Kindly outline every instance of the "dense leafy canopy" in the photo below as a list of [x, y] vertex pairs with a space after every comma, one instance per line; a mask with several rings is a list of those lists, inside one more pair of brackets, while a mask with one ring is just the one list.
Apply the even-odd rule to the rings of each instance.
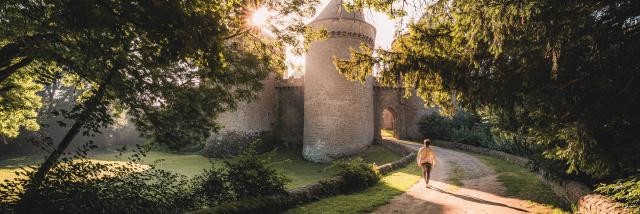
[[[285, 69], [284, 56], [284, 44], [303, 43], [295, 38], [308, 31], [297, 17], [314, 13], [315, 0], [258, 1], [252, 0], [143, 0], [135, 1], [113, 0], [8, 0], [0, 2], [0, 86], [6, 95], [0, 102], [14, 102], [13, 106], [3, 106], [0, 121], [11, 120], [15, 122], [15, 127], [2, 128], [8, 137], [15, 135], [16, 127], [38, 128], [34, 125], [34, 112], [40, 105], [36, 97], [16, 94], [17, 90], [28, 90], [30, 95], [59, 78], [71, 75], [79, 79], [86, 90], [81, 100], [70, 110], [61, 112], [64, 117], [74, 121], [68, 132], [35, 174], [33, 183], [37, 186], [78, 133], [92, 135], [113, 122], [111, 110], [125, 108], [144, 135], [173, 148], [203, 141], [218, 128], [215, 119], [219, 113], [236, 107], [237, 102], [251, 100], [262, 86], [260, 80], [266, 78], [270, 72], [282, 73]], [[289, 24], [275, 23], [267, 27], [275, 38], [267, 38], [261, 30], [247, 23], [252, 11], [263, 5], [275, 11], [277, 17], [291, 17]], [[55, 66], [55, 69], [36, 69], [31, 66], [38, 65]], [[39, 85], [29, 86], [35, 82], [27, 78], [37, 79]], [[22, 84], [16, 88], [10, 84]], [[12, 113], [22, 114], [15, 117]]]
[[[586, 173], [594, 177], [607, 178], [635, 173], [640, 166], [640, 110], [640, 60], [640, 2], [629, 0], [604, 1], [600, 0], [566, 1], [441, 0], [428, 4], [421, 19], [410, 26], [408, 32], [396, 40], [391, 51], [378, 50], [373, 54], [353, 52], [351, 60], [336, 61], [341, 72], [353, 79], [362, 79], [373, 71], [368, 65], [378, 65], [381, 82], [388, 84], [402, 83], [409, 88], [416, 86], [419, 94], [428, 104], [441, 106], [448, 113], [455, 111], [452, 95], [462, 107], [480, 112], [503, 131], [525, 136], [527, 141], [546, 146], [546, 157], [567, 161], [567, 171]], [[395, 15], [389, 9], [395, 1], [355, 0], [355, 6], [370, 6]]]
[[[213, 119], [217, 113], [235, 107], [236, 101], [250, 99], [261, 86], [259, 80], [264, 79], [270, 71], [284, 71], [282, 41], [294, 42], [295, 34], [305, 31], [302, 25], [295, 23], [283, 27], [271, 29], [284, 39], [278, 40], [265, 40], [259, 29], [254, 31], [245, 21], [254, 7], [258, 7], [259, 2], [235, 0], [225, 1], [140, 1], [97, 0], [83, 1], [68, 0], [46, 1], [11, 1], [3, 1], [0, 23], [2, 30], [2, 74], [11, 76], [8, 82], [19, 77], [11, 75], [12, 66], [21, 68], [14, 71], [34, 72], [27, 63], [20, 67], [19, 63], [26, 59], [30, 62], [54, 63], [65, 72], [77, 75], [97, 90], [97, 86], [107, 84], [104, 104], [120, 104], [130, 109], [143, 131], [168, 144], [177, 145], [190, 141], [198, 142], [205, 138], [215, 125]], [[293, 0], [267, 4], [282, 15], [305, 15], [311, 11], [303, 11], [302, 3], [307, 1]], [[31, 102], [22, 101], [21, 106], [30, 107], [31, 113], [21, 117], [34, 118], [33, 112], [38, 106], [36, 97], [32, 97]], [[30, 89], [31, 94], [39, 88], [25, 86], [33, 82], [22, 77], [23, 84], [13, 84]], [[35, 128], [34, 120], [13, 124]], [[6, 93], [6, 103], [17, 90], [4, 89]], [[14, 136], [17, 130], [13, 128], [7, 135]], [[10, 85], [4, 78], [0, 84]], [[23, 100], [29, 97], [18, 97]]]

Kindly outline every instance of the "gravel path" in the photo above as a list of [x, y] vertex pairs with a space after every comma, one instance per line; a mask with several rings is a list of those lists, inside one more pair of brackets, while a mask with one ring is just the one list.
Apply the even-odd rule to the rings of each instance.
[[[432, 173], [428, 189], [422, 179], [405, 193], [392, 199], [389, 204], [380, 207], [372, 213], [492, 213], [550, 213], [550, 209], [539, 205], [535, 205], [528, 201], [515, 198], [504, 197], [505, 188], [497, 180], [493, 169], [474, 157], [461, 152], [437, 147], [432, 147], [435, 151], [438, 162]], [[417, 150], [421, 146], [410, 142], [397, 141]], [[461, 188], [451, 184], [452, 179], [458, 180], [464, 184]]]

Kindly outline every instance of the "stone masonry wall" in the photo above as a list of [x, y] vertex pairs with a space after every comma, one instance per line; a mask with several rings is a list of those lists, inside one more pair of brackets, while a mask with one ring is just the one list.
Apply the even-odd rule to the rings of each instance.
[[628, 214], [635, 213], [631, 209], [625, 208], [620, 207], [621, 204], [612, 201], [608, 198], [602, 195], [596, 194], [589, 194], [580, 198], [578, 205], [578, 209], [579, 213], [584, 214]]
[[394, 137], [401, 139], [418, 139], [422, 137], [418, 127], [418, 120], [430, 110], [424, 107], [424, 103], [421, 98], [415, 96], [415, 92], [410, 98], [403, 98], [405, 90], [404, 88], [394, 88], [375, 85], [374, 90], [374, 134], [377, 141], [381, 140], [380, 130], [382, 127], [382, 112], [387, 109], [394, 113], [395, 118]]
[[[221, 154], [233, 155], [244, 148], [248, 143], [260, 138], [256, 136], [271, 136], [275, 128], [277, 99], [276, 86], [279, 75], [275, 73], [271, 73], [265, 80], [262, 80], [263, 88], [259, 93], [257, 99], [247, 102], [239, 103], [235, 111], [228, 111], [221, 114], [216, 120], [222, 125], [222, 129], [218, 133], [214, 134], [208, 139], [204, 149], [205, 155], [214, 156]], [[272, 144], [272, 139], [260, 139], [265, 143]], [[219, 148], [222, 151], [214, 151]]]
[[375, 38], [375, 27], [363, 21], [351, 19], [325, 19], [310, 23], [311, 27], [318, 28], [323, 27], [330, 31], [339, 33], [330, 34], [326, 40], [312, 42], [306, 56], [304, 96], [304, 109], [303, 154], [306, 159], [317, 162], [329, 162], [337, 158], [353, 154], [361, 151], [373, 142], [373, 92], [372, 85], [373, 79], [369, 78], [364, 84], [350, 81], [343, 75], [338, 73], [333, 63], [334, 57], [341, 58], [348, 58], [350, 54], [349, 48], [358, 49], [362, 42], [367, 42], [365, 37]]
[[272, 73], [268, 78], [262, 81], [263, 85], [263, 89], [259, 93], [257, 99], [252, 101], [239, 103], [235, 111], [228, 111], [223, 113], [218, 117], [217, 121], [223, 125], [221, 132], [234, 131], [244, 131], [253, 132], [270, 131], [274, 129], [276, 118], [276, 108], [277, 102], [276, 85], [279, 75]]
[[279, 144], [286, 147], [301, 148], [303, 139], [304, 111], [304, 80], [301, 78], [293, 78], [280, 81], [277, 86], [277, 95], [278, 99], [276, 127], [275, 132], [275, 136]]

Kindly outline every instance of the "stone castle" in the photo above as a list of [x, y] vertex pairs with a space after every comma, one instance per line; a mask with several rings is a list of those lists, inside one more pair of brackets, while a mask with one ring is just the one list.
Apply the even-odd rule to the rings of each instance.
[[413, 94], [408, 98], [404, 98], [404, 88], [385, 87], [378, 84], [372, 75], [363, 83], [350, 81], [344, 76], [338, 73], [333, 62], [333, 57], [346, 58], [350, 56], [349, 48], [359, 49], [361, 43], [373, 47], [376, 34], [376, 30], [374, 26], [366, 22], [361, 11], [346, 11], [340, 0], [332, 0], [309, 25], [314, 28], [324, 27], [328, 33], [328, 39], [313, 42], [306, 55], [305, 72], [303, 77], [283, 79], [274, 74], [263, 81], [264, 87], [257, 100], [239, 105], [236, 111], [223, 113], [217, 120], [224, 126], [220, 133], [212, 137], [207, 146], [223, 146], [227, 143], [256, 138], [268, 139], [290, 147], [302, 148], [303, 156], [310, 161], [319, 162], [329, 162], [335, 159], [353, 154], [361, 151], [381, 138], [380, 130], [384, 128], [393, 130], [394, 137], [401, 139], [413, 139], [422, 137], [416, 125], [420, 117], [428, 112], [421, 99]]

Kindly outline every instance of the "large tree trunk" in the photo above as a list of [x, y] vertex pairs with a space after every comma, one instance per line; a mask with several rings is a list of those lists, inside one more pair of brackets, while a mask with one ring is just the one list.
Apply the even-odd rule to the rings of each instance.
[[44, 163], [40, 166], [32, 178], [27, 189], [27, 194], [32, 193], [41, 185], [45, 178], [47, 173], [56, 165], [60, 157], [71, 143], [74, 138], [81, 130], [83, 126], [90, 118], [100, 104], [106, 92], [106, 89], [110, 82], [113, 75], [110, 73], [103, 83], [101, 83], [97, 91], [87, 102], [84, 110], [76, 120], [70, 129], [58, 145], [46, 159]]

